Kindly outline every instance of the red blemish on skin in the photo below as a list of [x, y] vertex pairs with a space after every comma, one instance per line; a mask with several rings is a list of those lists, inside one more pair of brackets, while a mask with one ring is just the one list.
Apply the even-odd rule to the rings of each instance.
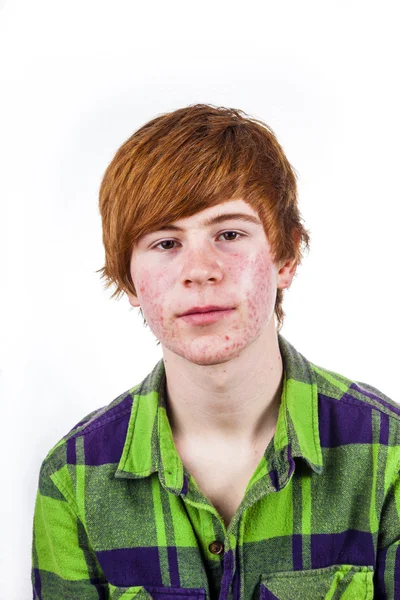
[[[252, 253], [247, 252], [239, 258], [226, 257], [221, 268], [217, 264], [205, 262], [202, 269], [193, 262], [183, 262], [178, 278], [176, 265], [171, 261], [153, 259], [154, 263], [148, 265], [144, 260], [135, 262], [135, 273], [139, 290], [139, 301], [146, 320], [157, 340], [171, 351], [197, 364], [216, 363], [220, 357], [225, 360], [228, 356], [236, 356], [258, 336], [273, 313], [276, 291], [276, 277], [274, 273], [272, 261], [268, 248], [260, 244], [255, 246]], [[229, 297], [232, 303], [237, 304], [238, 309], [232, 318], [218, 322], [208, 328], [200, 328], [190, 327], [177, 318], [177, 311], [189, 305], [202, 288], [200, 284], [206, 285], [207, 281], [214, 282], [215, 288], [214, 295], [207, 298]], [[226, 346], [218, 346], [218, 340], [229, 342]], [[213, 290], [211, 283], [207, 293]]]
[[[145, 319], [154, 335], [164, 348], [197, 364], [216, 364], [219, 359], [225, 360], [235, 357], [265, 331], [267, 325], [273, 317], [277, 276], [268, 244], [264, 236], [254, 235], [247, 241], [239, 244], [233, 253], [227, 243], [208, 250], [208, 246], [199, 244], [190, 251], [190, 244], [180, 246], [168, 253], [137, 252], [132, 254], [131, 275], [138, 291], [137, 303], [141, 306]], [[178, 312], [192, 304], [203, 302], [215, 303], [228, 302], [238, 309], [231, 316], [206, 327], [190, 326], [178, 317]], [[231, 343], [222, 347], [222, 339]]]

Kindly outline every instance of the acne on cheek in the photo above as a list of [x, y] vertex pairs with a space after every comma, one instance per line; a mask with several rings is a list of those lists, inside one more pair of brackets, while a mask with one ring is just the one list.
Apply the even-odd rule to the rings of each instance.
[[163, 319], [162, 314], [165, 303], [165, 299], [167, 295], [168, 283], [162, 273], [156, 273], [143, 269], [139, 275], [138, 288], [137, 286], [138, 297], [145, 318], [158, 338], [163, 326]]
[[274, 267], [269, 255], [264, 256], [259, 256], [254, 262], [252, 268], [248, 269], [249, 276], [253, 278], [253, 284], [248, 286], [247, 299], [249, 314], [249, 320], [254, 330], [258, 329], [273, 312], [275, 304], [276, 290], [276, 278], [273, 272]]
[[[274, 308], [276, 289], [276, 280], [272, 271], [274, 267], [270, 255], [266, 253], [245, 257], [241, 254], [236, 254], [232, 256], [232, 260], [225, 264], [225, 273], [230, 282], [228, 291], [243, 297], [239, 290], [243, 289], [247, 306], [249, 334], [258, 330]], [[138, 283], [139, 301], [146, 307], [146, 312], [142, 309], [145, 317], [158, 339], [167, 336], [172, 339], [178, 335], [178, 328], [173, 326], [173, 321], [167, 323], [163, 316], [163, 308], [171, 290], [177, 283], [175, 279], [168, 278], [164, 272], [155, 273], [144, 269], [140, 274], [140, 279]], [[230, 342], [231, 336], [224, 334], [224, 339]]]

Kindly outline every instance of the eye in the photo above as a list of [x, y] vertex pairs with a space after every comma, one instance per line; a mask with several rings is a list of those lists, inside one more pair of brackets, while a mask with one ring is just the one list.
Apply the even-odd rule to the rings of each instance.
[[[235, 234], [235, 238], [233, 239], [226, 239], [223, 241], [229, 241], [233, 242], [237, 241], [242, 237], [245, 235], [243, 234], [233, 230], [228, 230], [226, 231], [221, 233], [216, 237], [221, 237], [222, 235], [231, 234]], [[163, 252], [173, 249], [174, 248], [158, 248], [163, 244], [169, 244], [171, 243], [175, 245], [176, 241], [171, 239], [166, 239], [168, 240], [164, 240], [151, 248]]]

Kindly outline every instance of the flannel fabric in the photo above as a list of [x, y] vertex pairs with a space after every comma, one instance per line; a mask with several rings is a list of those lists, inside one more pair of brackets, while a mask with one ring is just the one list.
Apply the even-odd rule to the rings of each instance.
[[247, 486], [243, 499], [228, 528], [182, 463], [174, 443], [165, 403], [165, 367], [162, 359], [140, 384], [116, 398], [113, 402], [83, 419], [50, 451], [41, 466], [34, 518], [32, 553], [33, 598], [39, 600], [123, 600], [151, 598], [158, 600], [247, 600], [252, 598], [288, 600], [341, 599], [400, 599], [400, 406], [371, 385], [354, 381], [310, 362], [281, 335], [277, 334], [283, 362], [283, 390], [276, 431]]

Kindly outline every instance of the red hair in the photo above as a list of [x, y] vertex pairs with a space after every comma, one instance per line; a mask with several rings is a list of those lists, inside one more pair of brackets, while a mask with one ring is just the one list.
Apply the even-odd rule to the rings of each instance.
[[[137, 130], [119, 149], [106, 170], [100, 187], [99, 204], [102, 219], [105, 266], [99, 270], [107, 288], [114, 284], [115, 289], [111, 297], [119, 297], [126, 291], [137, 296], [130, 274], [130, 260], [133, 247], [141, 236], [173, 221], [184, 218], [227, 200], [243, 199], [257, 212], [263, 224], [275, 265], [294, 258], [299, 265], [305, 248], [309, 248], [309, 232], [304, 228], [298, 207], [296, 175], [270, 127], [240, 110], [204, 104], [195, 104], [155, 117]], [[283, 324], [284, 313], [282, 308], [283, 290], [278, 288], [275, 306], [279, 332]]]

